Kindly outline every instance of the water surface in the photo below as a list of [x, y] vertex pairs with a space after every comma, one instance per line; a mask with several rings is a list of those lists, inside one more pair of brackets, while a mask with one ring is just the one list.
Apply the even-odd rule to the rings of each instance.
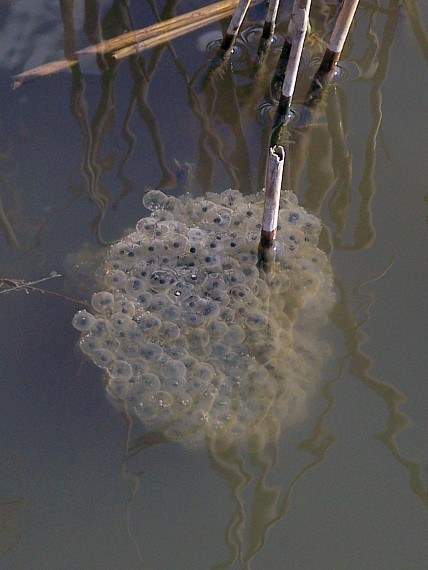
[[[221, 569], [424, 569], [427, 565], [427, 503], [426, 267], [427, 141], [425, 104], [428, 10], [423, 3], [388, 1], [361, 3], [342, 58], [343, 70], [311, 123], [291, 122], [285, 187], [297, 194], [300, 203], [324, 223], [320, 247], [328, 254], [335, 276], [336, 304], [320, 341], [331, 346], [331, 355], [312, 393], [305, 416], [288, 428], [273, 427], [267, 446], [191, 449], [151, 436], [135, 421], [120, 414], [107, 399], [101, 371], [81, 356], [71, 318], [82, 305], [55, 295], [21, 291], [1, 295], [1, 517], [0, 550], [3, 569]], [[12, 92], [10, 75], [64, 56], [64, 34], [57, 2], [0, 2], [1, 34], [6, 41], [1, 58], [1, 192], [0, 273], [3, 278], [35, 281], [56, 271], [65, 276], [39, 285], [81, 301], [87, 299], [92, 286], [75, 267], [76, 252], [84, 265], [146, 213], [140, 198], [148, 188], [161, 188], [168, 193], [220, 191], [232, 186], [249, 195], [260, 189], [268, 131], [264, 107], [267, 81], [251, 73], [254, 48], [248, 29], [260, 27], [260, 9], [251, 11], [230, 69], [221, 80], [204, 89], [200, 82], [208, 60], [203, 45], [222, 36], [220, 23], [178, 39], [169, 46], [144, 53], [142, 64], [133, 59], [103, 70], [94, 61], [86, 68], [38, 79]], [[297, 89], [296, 102], [303, 101], [314, 66], [334, 3], [326, 1], [327, 11], [314, 6], [313, 27]], [[143, 27], [157, 20], [151, 4], [130, 5], [133, 27]], [[76, 2], [74, 36], [79, 48], [91, 41], [82, 29], [84, 2]], [[197, 7], [202, 2], [188, 1], [175, 6], [179, 14]], [[24, 31], [12, 15], [28, 13]], [[100, 2], [104, 20], [113, 2]], [[157, 1], [158, 13], [176, 3]], [[116, 34], [124, 25], [115, 14]], [[278, 47], [285, 30], [278, 29]]]

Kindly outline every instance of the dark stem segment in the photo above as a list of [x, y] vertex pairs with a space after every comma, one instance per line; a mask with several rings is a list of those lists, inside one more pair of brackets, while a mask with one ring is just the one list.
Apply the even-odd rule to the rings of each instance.
[[285, 125], [286, 125], [290, 110], [292, 98], [291, 96], [287, 96], [281, 95], [277, 109], [272, 130], [270, 142], [270, 147], [272, 148], [276, 145], [280, 144]]
[[305, 102], [306, 106], [312, 106], [320, 101], [326, 88], [330, 83], [334, 76], [337, 64], [340, 58], [341, 52], [335, 52], [327, 48], [320, 65], [315, 75], [313, 80]]
[[285, 39], [281, 53], [271, 84], [271, 94], [274, 99], [278, 100], [280, 96], [285, 76], [286, 70], [290, 55], [291, 51], [292, 45], [287, 39]]
[[239, 0], [238, 4], [232, 17], [222, 42], [215, 59], [217, 63], [226, 61], [229, 57], [234, 45], [242, 24], [249, 8], [251, 0]]
[[338, 14], [337, 19], [332, 32], [328, 47], [318, 70], [316, 73], [306, 100], [306, 105], [310, 106], [318, 103], [321, 99], [326, 88], [332, 79], [350, 28], [359, 2], [359, 0], [343, 0], [342, 8]]
[[268, 48], [272, 41], [273, 36], [275, 31], [277, 14], [280, 0], [270, 0], [263, 28], [262, 36], [261, 36], [257, 52], [260, 60], [262, 60], [264, 57]]

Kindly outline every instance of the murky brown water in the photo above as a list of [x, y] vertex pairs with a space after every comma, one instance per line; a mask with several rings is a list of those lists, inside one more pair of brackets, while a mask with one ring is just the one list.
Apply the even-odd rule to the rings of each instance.
[[[215, 569], [420, 570], [427, 568], [426, 532], [428, 527], [426, 384], [426, 212], [427, 148], [426, 107], [428, 9], [423, 3], [390, 1], [361, 2], [342, 58], [341, 71], [312, 120], [302, 105], [335, 2], [314, 2], [312, 26], [297, 87], [294, 120], [290, 122], [285, 188], [296, 193], [300, 204], [323, 220], [320, 246], [327, 254], [333, 271], [336, 302], [327, 325], [316, 337], [316, 349], [328, 346], [330, 355], [319, 373], [306, 380], [311, 389], [299, 422], [264, 422], [264, 436], [224, 448], [212, 442], [193, 450], [145, 430], [136, 417], [122, 415], [107, 398], [102, 372], [80, 354], [71, 320], [81, 304], [63, 298], [88, 299], [93, 285], [87, 276], [94, 258], [147, 213], [140, 200], [147, 189], [157, 187], [177, 197], [189, 189], [195, 196], [232, 187], [250, 195], [260, 189], [269, 131], [265, 89], [273, 70], [275, 53], [254, 78], [252, 60], [261, 19], [261, 8], [251, 10], [229, 69], [222, 79], [203, 88], [202, 80], [208, 59], [204, 49], [222, 36], [220, 24], [212, 25], [159, 48], [100, 72], [96, 60], [11, 91], [11, 74], [64, 56], [64, 34], [58, 2], [0, 1], [1, 52], [0, 178], [0, 276], [10, 279], [40, 280], [54, 270], [65, 276], [38, 284], [63, 296], [23, 290], [1, 295], [1, 406], [0, 545], [1, 567], [10, 570], [114, 569], [195, 570]], [[156, 21], [154, 9], [187, 12], [203, 4], [196, 1], [129, 3], [135, 29]], [[66, 45], [86, 46], [90, 41], [83, 28], [84, 2], [74, 2], [75, 32], [66, 24]], [[108, 28], [119, 34], [128, 19], [121, 2], [102, 1], [101, 18], [108, 24], [111, 4], [116, 8]], [[274, 49], [280, 49], [285, 26], [281, 24]], [[76, 253], [84, 267], [76, 270]], [[308, 334], [315, 332], [306, 319]]]

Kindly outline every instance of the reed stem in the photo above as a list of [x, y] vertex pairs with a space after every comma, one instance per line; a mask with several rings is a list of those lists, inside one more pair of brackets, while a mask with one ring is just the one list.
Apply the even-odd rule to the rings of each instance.
[[270, 146], [273, 147], [279, 143], [284, 125], [286, 121], [294, 92], [297, 75], [309, 20], [309, 13], [311, 4], [311, 0], [295, 0], [291, 17], [293, 21], [292, 25], [293, 37], [285, 72], [281, 95], [276, 114], [273, 127]]
[[280, 0], [269, 0], [268, 8], [264, 24], [263, 29], [258, 48], [258, 54], [259, 58], [263, 57], [272, 40], [275, 30], [276, 25], [276, 21], [279, 5]]
[[359, 0], [344, 0], [332, 32], [329, 43], [319, 67], [315, 75], [309, 92], [306, 101], [306, 105], [313, 105], [319, 101], [325, 89], [331, 81], [333, 77], [345, 42], [357, 8]]
[[258, 249], [258, 265], [263, 267], [268, 266], [275, 261], [275, 245], [278, 221], [279, 207], [284, 164], [285, 160], [285, 152], [283, 146], [276, 146], [269, 149], [269, 157], [267, 170], [265, 196], [261, 234]]

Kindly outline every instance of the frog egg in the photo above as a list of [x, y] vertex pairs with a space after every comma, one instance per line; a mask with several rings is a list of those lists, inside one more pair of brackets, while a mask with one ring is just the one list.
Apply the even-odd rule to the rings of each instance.
[[156, 190], [150, 190], [144, 195], [143, 200], [143, 205], [149, 210], [153, 212], [160, 209], [165, 210], [172, 210], [174, 206], [174, 198], [166, 195], [162, 191]]
[[278, 355], [279, 348], [275, 342], [264, 342], [266, 343], [261, 343], [257, 345], [253, 346], [253, 353], [257, 360], [262, 364], [267, 362]]
[[256, 281], [260, 276], [260, 272], [256, 265], [250, 264], [242, 264], [241, 266], [241, 270], [245, 277], [245, 282], [248, 284], [253, 283], [257, 282]]
[[187, 370], [185, 365], [181, 361], [177, 360], [169, 360], [164, 364], [162, 365], [160, 370], [164, 378], [169, 379], [174, 378], [178, 378], [180, 377], [185, 378]]
[[95, 323], [96, 319], [92, 314], [85, 310], [80, 310], [73, 318], [72, 323], [74, 327], [78, 330], [82, 332], [89, 332], [92, 327]]
[[214, 255], [210, 253], [211, 254], [204, 255], [200, 260], [201, 265], [207, 269], [211, 270], [217, 268], [221, 267], [221, 256], [219, 255], [214, 254]]
[[95, 337], [91, 334], [83, 335], [79, 341], [79, 345], [82, 352], [88, 356], [92, 356], [94, 352], [102, 347], [102, 343], [99, 338]]
[[182, 309], [180, 307], [169, 302], [170, 303], [166, 304], [160, 308], [159, 312], [162, 317], [163, 318], [171, 322], [176, 321], [179, 319], [182, 313]]
[[132, 267], [130, 272], [132, 276], [144, 280], [148, 279], [150, 274], [150, 270], [147, 265], [146, 261], [141, 261], [136, 263], [132, 266]]
[[236, 270], [232, 269], [225, 272], [225, 276], [230, 286], [233, 286], [245, 283], [246, 282], [246, 278], [243, 272], [235, 269]]
[[152, 300], [153, 296], [150, 292], [146, 291], [144, 291], [134, 298], [133, 299], [134, 311], [134, 315], [131, 316], [135, 316], [135, 306], [136, 304], [139, 309], [148, 309], [151, 305]]
[[168, 246], [168, 250], [170, 251], [172, 255], [176, 255], [177, 256], [183, 253], [188, 250], [188, 240], [186, 236], [179, 233], [174, 233], [168, 236], [168, 240], [167, 242]]
[[195, 378], [209, 382], [215, 377], [215, 371], [214, 367], [207, 363], [203, 362], [197, 362], [190, 368], [190, 373], [194, 379]]
[[216, 396], [218, 393], [217, 389], [209, 382], [195, 377], [190, 377], [187, 382], [186, 392], [191, 395], [194, 399], [196, 401], [201, 398], [202, 398], [205, 391], [211, 389], [211, 385], [215, 390]]
[[207, 321], [207, 318], [200, 314], [189, 311], [185, 311], [182, 315], [182, 317], [184, 321], [189, 327], [196, 328], [203, 326]]
[[162, 388], [175, 397], [176, 399], [177, 397], [183, 401], [184, 399], [184, 394], [186, 394], [187, 380], [183, 377], [177, 376], [179, 377], [162, 378]]
[[156, 229], [158, 225], [156, 220], [150, 217], [146, 217], [139, 220], [136, 225], [136, 232], [145, 236], [147, 234], [151, 236], [153, 236]]
[[[221, 320], [212, 320], [207, 324], [206, 329], [207, 330], [209, 334], [211, 339], [217, 340], [223, 337], [223, 336], [227, 330], [227, 325]], [[220, 314], [220, 319], [221, 317], [221, 312]]]
[[185, 281], [179, 280], [169, 287], [167, 293], [169, 297], [176, 302], [181, 302], [185, 299], [192, 295], [194, 287], [191, 283], [186, 283]]
[[107, 369], [108, 374], [113, 378], [124, 381], [124, 382], [130, 380], [133, 376], [133, 370], [131, 366], [128, 362], [121, 360], [116, 360], [110, 364]]
[[150, 300], [149, 310], [154, 313], [161, 313], [165, 308], [170, 306], [171, 305], [171, 301], [169, 298], [162, 294], [155, 294], [157, 295], [152, 295], [151, 302]]
[[197, 430], [198, 429], [205, 427], [208, 423], [209, 419], [209, 413], [206, 411], [202, 409], [196, 409], [190, 414], [189, 423], [193, 426], [195, 426]]
[[188, 343], [194, 350], [198, 349], [199, 350], [205, 348], [208, 344], [210, 340], [209, 334], [205, 328], [197, 328], [189, 331], [186, 336]]
[[198, 269], [183, 271], [182, 276], [185, 282], [191, 284], [193, 288], [197, 288], [203, 286], [207, 278], [208, 273], [206, 269], [202, 268]]
[[108, 259], [105, 264], [104, 269], [106, 271], [117, 270], [126, 271], [128, 267], [128, 263], [127, 265], [123, 260], [119, 259]]
[[165, 223], [169, 223], [174, 220], [174, 216], [170, 211], [162, 210], [157, 210], [151, 214], [153, 215], [153, 216], [155, 220], [159, 223], [163, 222]]
[[201, 297], [195, 292], [194, 294], [182, 300], [181, 305], [183, 309], [183, 311], [187, 310], [193, 312], [195, 312], [199, 302], [201, 301]]
[[172, 342], [180, 337], [180, 330], [178, 326], [174, 323], [166, 321], [164, 321], [159, 331], [160, 338], [166, 343]]
[[97, 318], [94, 322], [91, 327], [91, 334], [101, 339], [105, 338], [110, 334], [111, 330], [111, 325], [109, 320], [101, 318]]
[[107, 313], [111, 311], [114, 304], [114, 296], [110, 293], [105, 291], [101, 291], [96, 293], [92, 297], [91, 304], [95, 311], [102, 313]]
[[190, 370], [191, 366], [197, 362], [197, 359], [187, 354], [187, 355], [182, 357], [181, 360], [186, 367], [187, 370]]
[[298, 205], [298, 200], [296, 195], [291, 192], [287, 191], [282, 191], [281, 193], [280, 204], [280, 208], [282, 209], [291, 210], [295, 209]]
[[142, 256], [147, 265], [148, 266], [158, 264], [160, 256], [165, 252], [164, 246], [164, 242], [159, 239], [154, 239], [145, 245], [144, 249], [142, 249]]
[[236, 415], [229, 407], [222, 407], [221, 404], [226, 402], [225, 400], [215, 401], [211, 408], [209, 414], [209, 419], [208, 423], [210, 429], [214, 431], [225, 430], [229, 429], [237, 422]]
[[[132, 367], [133, 372], [133, 376], [139, 379], [144, 374], [150, 371], [150, 366], [148, 362], [144, 359], [138, 356], [127, 360], [131, 363], [130, 364]], [[138, 353], [139, 355], [139, 350]]]
[[244, 303], [255, 306], [258, 304], [258, 300], [256, 296], [252, 290], [245, 285], [242, 284], [231, 287], [229, 293], [231, 298], [236, 300], [236, 301]]
[[115, 353], [119, 348], [120, 344], [118, 340], [113, 336], [109, 336], [102, 341], [104, 347]]
[[240, 326], [235, 324], [230, 326], [229, 326], [222, 339], [224, 343], [234, 346], [236, 345], [240, 345], [244, 342], [245, 338], [245, 330]]
[[114, 331], [118, 333], [125, 333], [130, 332], [136, 330], [137, 326], [136, 322], [128, 315], [121, 312], [113, 314], [111, 318], [111, 324]]
[[137, 320], [138, 326], [140, 330], [146, 333], [150, 333], [154, 334], [161, 328], [162, 322], [156, 315], [148, 314], [144, 314], [138, 317]]
[[162, 347], [152, 342], [145, 342], [140, 348], [139, 354], [142, 358], [151, 363], [157, 362], [161, 359], [163, 355], [163, 351]]
[[163, 390], [159, 390], [150, 394], [150, 401], [154, 404], [156, 408], [160, 410], [166, 408], [168, 408], [172, 406], [174, 402], [173, 396], [169, 393]]
[[223, 306], [220, 313], [219, 317], [223, 322], [227, 324], [232, 323], [235, 319], [235, 312], [232, 308], [227, 306]]
[[102, 368], [107, 368], [113, 363], [115, 359], [115, 355], [111, 351], [107, 349], [100, 348], [94, 351], [92, 355], [92, 359], [94, 363], [98, 366]]
[[205, 245], [205, 250], [207, 254], [212, 255], [216, 255], [220, 254], [223, 250], [224, 248], [223, 244], [221, 240], [221, 234], [215, 233], [213, 233], [213, 234], [207, 241]]
[[249, 307], [245, 309], [244, 315], [245, 323], [247, 327], [253, 330], [260, 331], [264, 330], [268, 327], [269, 323], [269, 317], [267, 314], [260, 310]]
[[154, 293], [160, 293], [164, 292], [168, 290], [176, 284], [177, 280], [177, 276], [175, 272], [169, 269], [163, 269], [161, 270], [157, 270], [151, 273], [149, 280], [150, 285], [151, 289]]
[[122, 259], [125, 264], [129, 263], [127, 260], [135, 257], [135, 245], [127, 241], [123, 240], [116, 243], [111, 246], [110, 253], [111, 258]]
[[136, 311], [134, 303], [129, 300], [125, 298], [119, 298], [121, 299], [115, 301], [113, 307], [113, 312], [116, 313], [122, 313], [127, 315], [132, 318], [135, 314]]
[[128, 279], [127, 274], [120, 270], [110, 270], [112, 271], [107, 271], [104, 277], [104, 282], [106, 286], [112, 289], [123, 289]]
[[231, 350], [231, 346], [230, 348], [226, 343], [219, 341], [214, 342], [210, 347], [210, 353], [211, 357], [218, 359], [219, 358], [223, 358], [229, 354]]
[[235, 256], [238, 261], [242, 264], [251, 264], [256, 266], [258, 262], [258, 248], [257, 244], [253, 243], [248, 245], [249, 247], [241, 249], [240, 251], [236, 252]]
[[174, 360], [178, 360], [182, 361], [189, 356], [189, 354], [187, 350], [184, 346], [180, 346], [168, 344], [164, 347], [164, 351], [168, 356], [169, 357]]
[[127, 385], [126, 393], [124, 398], [129, 406], [133, 407], [136, 414], [138, 414], [138, 409], [139, 409], [144, 398], [147, 394], [140, 382], [134, 382], [132, 379]]
[[197, 304], [196, 309], [198, 313], [208, 320], [211, 320], [218, 317], [220, 313], [221, 309], [221, 305], [213, 300], [201, 299]]
[[115, 397], [120, 401], [125, 401], [127, 394], [127, 389], [128, 387], [126, 382], [121, 379], [117, 378], [111, 378], [107, 386], [107, 390], [109, 394]]
[[210, 273], [207, 277], [203, 287], [203, 292], [220, 291], [226, 291], [229, 289], [229, 285], [225, 278], [219, 273]]
[[155, 393], [159, 391], [161, 387], [161, 382], [159, 376], [153, 373], [148, 372], [140, 375], [139, 382], [143, 388], [145, 392]]
[[219, 194], [215, 195], [215, 202], [221, 205], [228, 207], [236, 206], [241, 203], [242, 203], [243, 199], [240, 191], [238, 190], [229, 189]]
[[124, 288], [127, 294], [137, 298], [139, 294], [146, 291], [147, 287], [145, 281], [137, 277], [128, 277], [126, 282]]
[[221, 311], [223, 307], [224, 307], [230, 303], [230, 299], [229, 295], [226, 291], [218, 290], [213, 290], [215, 291], [205, 292], [205, 293], [210, 299], [220, 305], [221, 307], [220, 311]]
[[217, 226], [223, 229], [227, 228], [231, 225], [232, 221], [232, 213], [229, 209], [225, 208], [218, 208], [217, 211], [217, 218], [213, 218], [213, 223]]
[[158, 260], [159, 266], [160, 269], [164, 269], [169, 268], [173, 266], [176, 260], [176, 256], [174, 255], [170, 255], [167, 250], [160, 255]]

